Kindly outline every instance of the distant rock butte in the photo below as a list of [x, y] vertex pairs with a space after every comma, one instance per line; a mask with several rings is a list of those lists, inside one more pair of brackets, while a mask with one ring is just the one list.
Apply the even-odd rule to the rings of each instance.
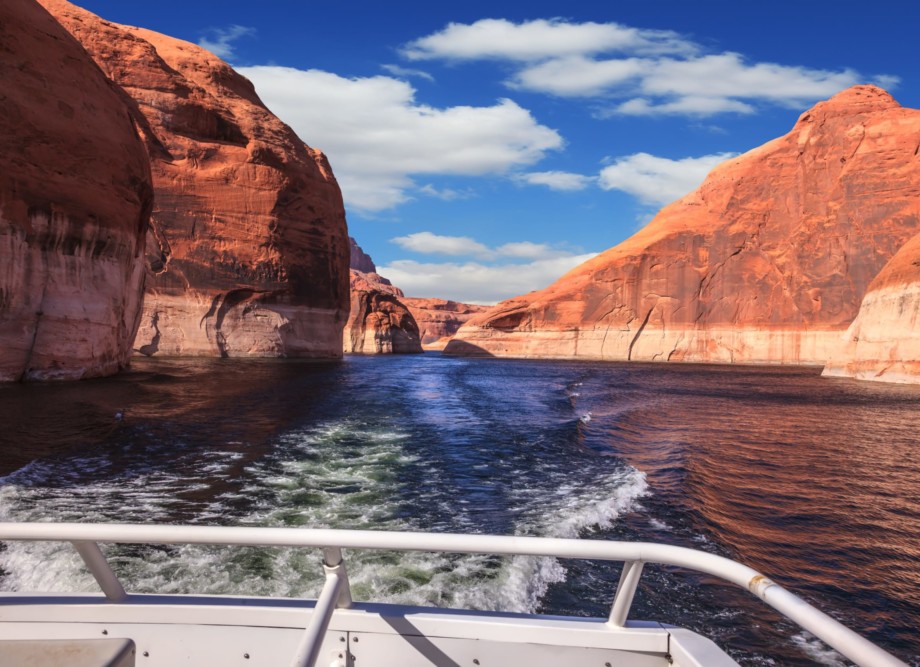
[[369, 354], [398, 354], [422, 352], [418, 326], [412, 314], [402, 301], [403, 292], [375, 273], [366, 273], [351, 269], [351, 307], [349, 319], [345, 327], [343, 338], [344, 353]]
[[536, 357], [786, 364], [823, 364], [840, 344], [840, 337], [854, 319], [869, 283], [900, 247], [920, 229], [920, 111], [902, 108], [887, 92], [872, 86], [855, 86], [804, 112], [790, 133], [716, 167], [697, 190], [661, 210], [652, 222], [631, 238], [574, 269], [545, 290], [512, 299], [467, 322], [447, 346], [447, 353]]
[[920, 383], [920, 235], [914, 237], [898, 251], [872, 282], [863, 300], [858, 315], [844, 336], [844, 343], [841, 349], [831, 357], [824, 369], [824, 375], [850, 377], [866, 380], [906, 383]]
[[40, 0], [93, 56], [100, 68], [132, 98], [137, 123], [145, 137], [151, 160], [156, 201], [147, 242], [149, 273], [143, 316], [135, 347], [143, 354], [222, 356], [283, 356], [336, 357], [342, 354], [341, 335], [348, 309], [348, 241], [341, 193], [323, 154], [304, 145], [291, 129], [266, 110], [250, 82], [214, 55], [198, 46], [146, 30], [110, 23], [63, 0]]
[[474, 316], [488, 311], [491, 307], [461, 303], [448, 300], [429, 298], [414, 298], [406, 297], [401, 300], [410, 310], [418, 324], [420, 330], [422, 347], [427, 350], [443, 350], [449, 341], [464, 323]]
[[146, 152], [120, 92], [108, 81], [82, 47], [44, 9], [31, 0], [4, 0], [0, 5], [0, 78], [3, 82], [0, 106], [0, 359], [0, 381], [31, 379], [73, 379], [114, 374], [127, 363], [140, 313], [144, 276], [144, 239], [154, 195]]

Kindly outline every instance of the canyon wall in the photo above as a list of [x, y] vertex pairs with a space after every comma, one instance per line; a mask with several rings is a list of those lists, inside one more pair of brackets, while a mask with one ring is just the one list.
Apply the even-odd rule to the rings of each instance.
[[862, 302], [858, 315], [844, 336], [841, 348], [832, 355], [825, 367], [823, 375], [902, 383], [920, 383], [920, 234], [908, 241], [886, 265], [870, 285]]
[[128, 96], [149, 152], [156, 198], [147, 241], [148, 280], [142, 320], [134, 346], [142, 355], [339, 357], [342, 353], [341, 335], [349, 307], [348, 270], [349, 246], [341, 194], [323, 153], [304, 145], [293, 131], [264, 108], [251, 83], [214, 55], [196, 45], [149, 31], [108, 22], [63, 0], [39, 0], [79, 40], [101, 68]]
[[33, 0], [3, 0], [0, 8], [0, 196], [0, 381], [36, 379], [75, 379], [112, 374], [126, 365], [137, 328], [144, 285], [144, 242], [153, 198], [150, 171], [145, 148], [123, 98], [77, 41]]
[[868, 285], [894, 253], [920, 229], [920, 111], [902, 108], [887, 92], [872, 86], [855, 86], [804, 112], [790, 133], [716, 167], [697, 190], [661, 210], [645, 228], [626, 241], [578, 267], [544, 290], [512, 299], [467, 322], [445, 349], [448, 353], [504, 356], [784, 364], [823, 364], [840, 345], [840, 337], [855, 318]]

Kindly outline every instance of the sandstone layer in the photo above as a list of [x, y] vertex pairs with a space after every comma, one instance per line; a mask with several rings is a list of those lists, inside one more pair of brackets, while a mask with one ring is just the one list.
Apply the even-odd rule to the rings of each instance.
[[850, 377], [865, 380], [905, 383], [920, 383], [920, 234], [912, 239], [890, 260], [871, 284], [862, 302], [858, 315], [846, 333], [841, 349], [831, 357], [824, 369], [824, 375]]
[[377, 273], [372, 258], [365, 253], [351, 238], [351, 262], [350, 279], [351, 301], [350, 313], [343, 335], [343, 349], [345, 353], [364, 354], [397, 354], [422, 352], [418, 326], [410, 311], [403, 302], [403, 292]]
[[652, 222], [631, 238], [578, 267], [546, 289], [507, 301], [485, 314], [471, 319], [447, 346], [447, 353], [541, 357], [786, 364], [824, 364], [855, 317], [869, 283], [900, 247], [917, 232], [920, 219], [920, 111], [902, 108], [887, 92], [872, 86], [855, 86], [803, 113], [790, 133], [716, 167], [697, 190], [661, 210]]
[[420, 331], [422, 347], [426, 350], [443, 350], [462, 325], [474, 316], [488, 311], [491, 307], [461, 303], [448, 300], [429, 298], [414, 298], [406, 297], [401, 300], [409, 309], [418, 325]]
[[341, 193], [323, 154], [304, 145], [294, 132], [266, 109], [250, 83], [221, 60], [201, 47], [147, 30], [112, 24], [63, 0], [40, 0], [84, 46], [101, 68], [130, 97], [150, 155], [156, 198], [147, 241], [149, 274], [142, 321], [134, 348], [145, 354], [224, 356], [285, 356], [334, 357], [342, 354], [341, 336], [348, 309], [348, 241]]
[[151, 177], [145, 149], [122, 97], [81, 46], [43, 8], [31, 0], [3, 0], [0, 11], [0, 190], [0, 380], [47, 379], [72, 379], [113, 374], [127, 363], [137, 326], [144, 286], [144, 241], [152, 203]]

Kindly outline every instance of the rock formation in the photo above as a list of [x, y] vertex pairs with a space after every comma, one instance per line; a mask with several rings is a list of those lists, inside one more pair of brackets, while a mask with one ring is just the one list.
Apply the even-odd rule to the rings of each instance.
[[920, 235], [916, 235], [899, 250], [871, 283], [863, 300], [858, 315], [846, 333], [841, 349], [831, 357], [824, 369], [824, 375], [854, 377], [858, 379], [906, 383], [920, 383]]
[[144, 242], [153, 196], [146, 150], [119, 91], [109, 82], [83, 48], [44, 9], [31, 0], [4, 0], [0, 5], [0, 201], [0, 381], [31, 379], [72, 379], [113, 374], [127, 363], [137, 326], [144, 286]]
[[412, 298], [406, 297], [401, 300], [409, 309], [418, 325], [420, 331], [422, 347], [426, 350], [442, 350], [463, 324], [475, 315], [489, 311], [489, 307], [456, 302], [448, 300], [429, 298]]
[[350, 239], [351, 247], [351, 266], [350, 273], [351, 305], [349, 317], [343, 335], [343, 348], [345, 353], [373, 354], [412, 353], [422, 353], [418, 326], [412, 314], [402, 301], [404, 293], [376, 272], [376, 267], [371, 259], [357, 244], [354, 239]]
[[214, 55], [198, 46], [149, 31], [110, 23], [63, 0], [40, 0], [89, 52], [104, 72], [130, 96], [150, 155], [156, 199], [147, 241], [149, 273], [143, 317], [135, 346], [142, 354], [225, 356], [295, 356], [332, 357], [341, 355], [341, 334], [348, 308], [348, 242], [341, 193], [323, 154], [304, 145], [291, 129], [266, 110], [250, 82]]
[[716, 167], [697, 190], [661, 210], [654, 220], [633, 237], [578, 267], [546, 289], [507, 301], [485, 314], [471, 319], [447, 346], [447, 353], [520, 356], [715, 362], [823, 364], [855, 316], [868, 285], [882, 267], [920, 227], [920, 111], [902, 108], [887, 92], [872, 86], [855, 86], [803, 113], [790, 133]]

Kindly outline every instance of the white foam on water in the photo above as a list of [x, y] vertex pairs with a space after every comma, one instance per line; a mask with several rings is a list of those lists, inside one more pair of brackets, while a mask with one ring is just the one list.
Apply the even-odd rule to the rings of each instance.
[[830, 667], [849, 667], [850, 663], [839, 653], [825, 644], [825, 643], [807, 631], [804, 631], [792, 636], [792, 641], [800, 650], [817, 663], [823, 665]]
[[649, 520], [649, 524], [653, 529], [663, 531], [672, 531], [673, 527], [665, 522], [655, 518], [651, 517]]

